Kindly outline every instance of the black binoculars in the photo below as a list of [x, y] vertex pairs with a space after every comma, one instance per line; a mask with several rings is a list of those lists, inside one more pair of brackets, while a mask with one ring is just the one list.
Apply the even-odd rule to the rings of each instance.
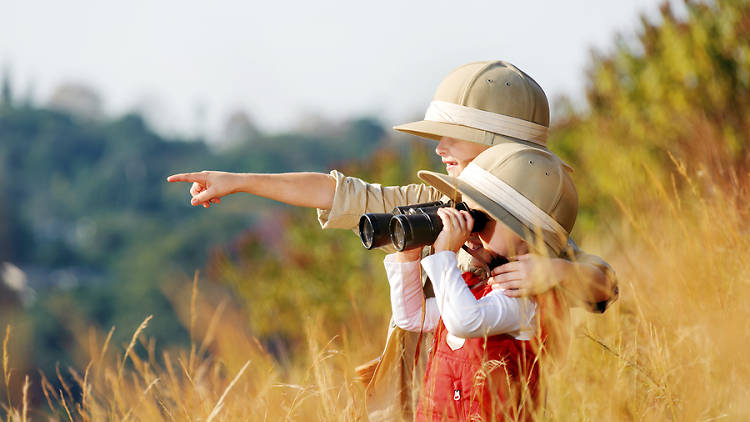
[[473, 232], [481, 231], [488, 221], [488, 217], [484, 212], [470, 209], [465, 203], [444, 202], [438, 201], [434, 202], [396, 207], [391, 213], [370, 213], [362, 215], [359, 222], [359, 233], [362, 243], [367, 250], [382, 246], [391, 242], [397, 251], [433, 244], [443, 227], [442, 221], [437, 214], [438, 209], [445, 207], [453, 207], [459, 210], [468, 211], [474, 219]]

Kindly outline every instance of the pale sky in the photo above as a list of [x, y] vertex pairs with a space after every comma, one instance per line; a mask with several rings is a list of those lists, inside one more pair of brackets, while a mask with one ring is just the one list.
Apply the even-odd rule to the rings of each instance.
[[[135, 0], [124, 2], [81, 0], [52, 1], [30, 0], [0, 0], [0, 71], [10, 70], [17, 95], [30, 91], [38, 103], [46, 102], [54, 88], [65, 81], [81, 82], [93, 87], [104, 97], [107, 113], [114, 115], [137, 108], [145, 109], [164, 133], [192, 134], [199, 130], [216, 134], [231, 110], [245, 110], [263, 130], [276, 131], [297, 123], [305, 116], [316, 115], [335, 120], [371, 114], [390, 125], [421, 117], [442, 77], [463, 63], [494, 58], [510, 61], [536, 79], [552, 99], [564, 94], [580, 99], [583, 90], [584, 70], [592, 47], [611, 48], [616, 32], [634, 33], [640, 12], [658, 16], [657, 0], [478, 1], [356, 1], [251, 1]], [[201, 109], [206, 120], [197, 119]]]

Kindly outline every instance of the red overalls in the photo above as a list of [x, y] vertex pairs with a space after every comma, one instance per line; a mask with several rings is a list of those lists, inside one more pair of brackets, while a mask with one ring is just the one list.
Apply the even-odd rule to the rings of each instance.
[[[433, 348], [429, 358], [422, 394], [415, 419], [419, 421], [470, 421], [479, 420], [483, 421], [522, 420], [530, 417], [532, 407], [537, 400], [538, 366], [536, 359], [536, 339], [526, 341], [518, 340], [507, 334], [491, 336], [484, 338], [468, 338], [458, 350], [452, 350], [447, 341], [448, 333], [441, 319], [435, 332]], [[489, 285], [484, 284], [471, 290], [477, 300], [492, 291]], [[480, 281], [471, 272], [462, 274], [469, 287]]]

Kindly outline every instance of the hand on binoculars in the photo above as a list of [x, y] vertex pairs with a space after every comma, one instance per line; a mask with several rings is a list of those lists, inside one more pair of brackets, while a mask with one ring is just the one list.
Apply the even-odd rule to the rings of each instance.
[[442, 230], [434, 243], [434, 250], [438, 252], [449, 250], [456, 253], [468, 239], [471, 234], [474, 222], [472, 216], [467, 212], [445, 207], [447, 208], [441, 208], [436, 212], [441, 219], [443, 226]]

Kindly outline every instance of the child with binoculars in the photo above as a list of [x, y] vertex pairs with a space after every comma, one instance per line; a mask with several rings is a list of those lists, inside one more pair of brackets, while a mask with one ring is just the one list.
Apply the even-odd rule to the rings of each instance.
[[[503, 61], [472, 62], [455, 69], [441, 82], [423, 120], [398, 126], [396, 130], [432, 139], [438, 142], [435, 151], [441, 158], [449, 176], [458, 176], [483, 152], [494, 145], [519, 145], [551, 154], [545, 145], [549, 120], [549, 107], [544, 92], [533, 79], [511, 64]], [[323, 228], [357, 229], [360, 217], [366, 213], [386, 213], [399, 206], [445, 200], [440, 190], [423, 184], [385, 187], [346, 176], [335, 170], [328, 174], [310, 173], [261, 174], [208, 171], [172, 175], [167, 180], [171, 182], [190, 182], [191, 205], [207, 207], [219, 203], [225, 195], [244, 192], [299, 206], [317, 208], [319, 220]], [[507, 298], [528, 297], [562, 287], [570, 303], [597, 312], [603, 312], [618, 296], [616, 279], [609, 265], [600, 258], [580, 251], [572, 240], [557, 255], [515, 254], [515, 260], [491, 269], [492, 255], [472, 236], [456, 256], [463, 269], [472, 269]], [[413, 388], [411, 376], [419, 336], [411, 335], [392, 324], [383, 357], [372, 362], [367, 397], [371, 421], [410, 418], [412, 407], [403, 390]], [[429, 284], [424, 291], [429, 293]]]
[[[457, 256], [472, 232], [476, 232], [484, 250], [494, 258], [503, 257], [510, 259], [531, 252], [540, 255], [557, 256], [566, 246], [577, 212], [577, 194], [573, 183], [562, 162], [551, 153], [519, 144], [502, 144], [490, 148], [481, 154], [457, 177], [423, 171], [418, 176], [452, 199], [462, 198], [472, 211], [440, 206], [435, 212], [442, 222], [442, 228], [433, 245], [434, 254], [421, 259], [421, 266], [432, 281], [435, 297], [423, 300], [420, 270], [421, 247], [414, 248], [386, 256], [385, 263], [391, 290], [393, 320], [401, 329], [417, 332], [436, 332], [416, 413], [417, 421], [472, 420], [523, 420], [531, 417], [538, 403], [539, 354], [547, 347], [548, 332], [557, 329], [543, 324], [540, 313], [558, 313], [559, 309], [544, 309], [559, 303], [553, 300], [538, 301], [536, 297], [507, 297], [473, 273], [460, 271]], [[475, 228], [478, 215], [484, 223]]]

